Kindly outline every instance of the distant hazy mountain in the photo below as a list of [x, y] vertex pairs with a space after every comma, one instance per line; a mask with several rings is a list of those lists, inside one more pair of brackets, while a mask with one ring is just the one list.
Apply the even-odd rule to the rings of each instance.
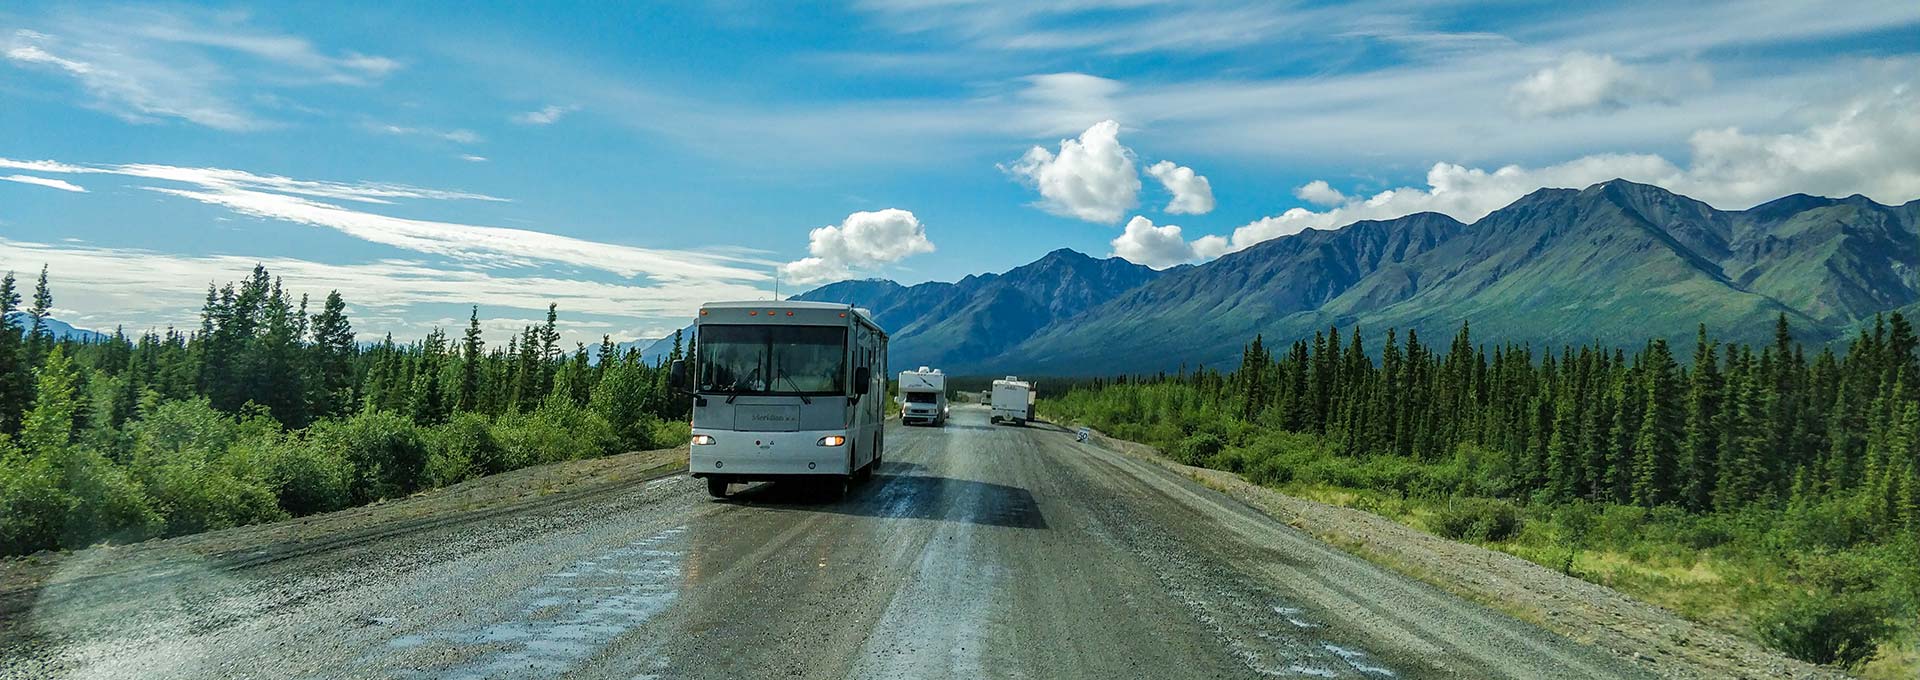
[[[1718, 338], [1752, 342], [1768, 340], [1775, 316], [1786, 314], [1802, 341], [1832, 340], [1885, 311], [1920, 312], [1920, 200], [1888, 207], [1858, 195], [1841, 199], [1793, 195], [1742, 211], [1723, 211], [1654, 186], [1616, 180], [1579, 190], [1543, 188], [1469, 225], [1442, 214], [1424, 213], [1277, 238], [1207, 264], [1156, 271], [1115, 258], [1100, 259], [1061, 249], [1009, 272], [908, 286], [877, 279], [833, 283], [793, 298], [851, 303], [870, 309], [891, 333], [893, 366], [938, 366], [953, 374], [1091, 375], [1228, 364], [1257, 332], [1284, 344], [1330, 327], [1361, 327], [1374, 348], [1386, 328], [1416, 331], [1430, 343], [1444, 343], [1468, 320], [1479, 342], [1634, 345], [1659, 336], [1686, 349], [1701, 322]], [[663, 357], [671, 340], [639, 342]]]
[[[92, 342], [108, 339], [108, 335], [94, 331], [76, 328], [69, 324], [49, 316], [45, 321], [46, 327], [56, 339], [70, 339]], [[15, 326], [21, 328], [24, 334], [31, 324], [31, 319], [27, 313], [22, 311], [8, 313], [7, 318], [12, 321]]]

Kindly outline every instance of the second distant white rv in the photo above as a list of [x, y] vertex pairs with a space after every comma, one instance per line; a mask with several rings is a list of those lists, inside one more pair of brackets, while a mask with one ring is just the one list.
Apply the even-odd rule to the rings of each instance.
[[1008, 376], [1004, 379], [993, 381], [990, 394], [991, 402], [991, 422], [996, 424], [1005, 420], [1020, 426], [1033, 419], [1037, 393], [1032, 384], [1018, 379], [1014, 376]]

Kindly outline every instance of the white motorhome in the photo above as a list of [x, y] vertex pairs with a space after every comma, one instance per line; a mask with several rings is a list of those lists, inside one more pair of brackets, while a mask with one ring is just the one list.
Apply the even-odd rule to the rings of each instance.
[[898, 377], [898, 389], [901, 400], [901, 424], [924, 423], [943, 427], [948, 413], [948, 394], [946, 388], [946, 376], [938, 369], [921, 366], [917, 370], [901, 372]]
[[834, 482], [843, 494], [848, 484], [871, 476], [883, 459], [886, 360], [888, 337], [867, 311], [845, 304], [791, 301], [707, 302], [696, 318], [692, 359], [675, 362], [669, 371], [673, 384], [693, 395], [690, 476], [706, 479], [711, 495], [725, 498], [732, 483], [800, 479]]
[[990, 421], [995, 424], [1005, 421], [1020, 425], [1034, 419], [1034, 412], [1037, 396], [1034, 386], [1013, 376], [1008, 376], [1004, 379], [993, 381], [990, 392], [991, 414]]

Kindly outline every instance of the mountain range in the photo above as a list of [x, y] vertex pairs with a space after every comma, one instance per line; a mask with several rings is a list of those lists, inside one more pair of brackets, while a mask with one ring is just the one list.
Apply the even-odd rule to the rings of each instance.
[[[66, 322], [48, 316], [45, 320], [45, 326], [55, 339], [71, 339], [87, 342], [96, 342], [108, 339], [108, 335], [95, 331], [77, 328]], [[31, 327], [31, 318], [25, 311], [16, 311], [8, 314], [7, 318], [18, 328], [22, 329], [23, 336]]]
[[1445, 342], [1466, 320], [1478, 341], [1523, 342], [1537, 347], [1589, 343], [1636, 345], [1654, 337], [1689, 344], [1700, 322], [1717, 338], [1755, 343], [1771, 337], [1774, 319], [1784, 313], [1800, 339], [1814, 344], [1832, 340], [1886, 310], [1920, 311], [1920, 200], [1890, 207], [1858, 195], [1836, 199], [1795, 194], [1742, 211], [1724, 211], [1658, 187], [1616, 180], [1581, 189], [1540, 189], [1470, 224], [1433, 212], [1279, 237], [1204, 264], [1157, 271], [1115, 258], [1101, 259], [1062, 249], [1004, 273], [908, 286], [885, 280], [844, 281], [817, 288], [793, 299], [846, 302], [869, 308], [891, 333], [893, 366], [939, 366], [954, 374], [1092, 375], [1227, 364], [1256, 333], [1283, 344], [1329, 327], [1361, 327], [1373, 344], [1387, 328], [1417, 332], [1431, 342]]

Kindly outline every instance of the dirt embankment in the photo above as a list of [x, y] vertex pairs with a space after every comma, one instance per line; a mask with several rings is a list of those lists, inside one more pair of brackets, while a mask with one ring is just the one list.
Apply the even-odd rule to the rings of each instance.
[[1595, 645], [1666, 678], [1847, 678], [1842, 671], [1794, 660], [1726, 632], [1686, 620], [1668, 610], [1633, 599], [1612, 589], [1570, 577], [1509, 554], [1447, 540], [1363, 511], [1296, 498], [1247, 481], [1231, 473], [1179, 464], [1140, 443], [1114, 439], [1095, 432], [1091, 440], [1104, 448], [1150, 460], [1195, 479], [1329, 543], [1472, 600], [1478, 601], [1576, 640]]

